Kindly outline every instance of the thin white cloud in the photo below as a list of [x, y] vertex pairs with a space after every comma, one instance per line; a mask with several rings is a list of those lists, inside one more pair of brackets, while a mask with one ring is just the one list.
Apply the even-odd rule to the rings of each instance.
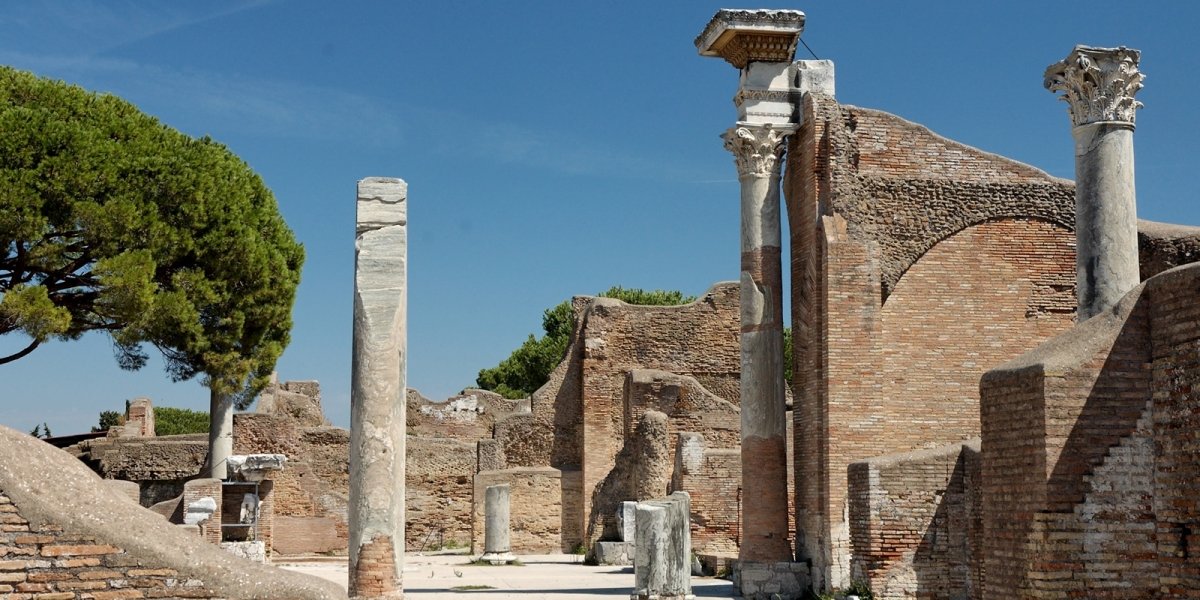
[[[54, 51], [86, 56], [95, 56], [136, 42], [198, 24], [226, 17], [270, 4], [275, 0], [250, 0], [211, 2], [135, 2], [127, 0], [100, 1], [94, 0], [59, 0], [52, 2], [15, 2], [7, 4], [0, 20], [0, 31], [9, 36], [32, 34], [27, 40], [36, 44], [39, 40], [38, 31], [50, 27], [61, 33], [52, 40], [44, 40], [47, 44], [54, 43]], [[35, 48], [43, 52], [51, 48]]]

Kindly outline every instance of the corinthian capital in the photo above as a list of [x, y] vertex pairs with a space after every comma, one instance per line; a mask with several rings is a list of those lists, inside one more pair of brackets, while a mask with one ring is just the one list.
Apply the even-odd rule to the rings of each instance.
[[760, 126], [747, 126], [743, 125], [731, 128], [723, 134], [725, 148], [733, 153], [739, 176], [767, 177], [779, 174], [780, 160], [784, 151], [784, 141], [793, 128], [776, 128], [768, 124]]
[[1112, 48], [1099, 48], [1079, 45], [1075, 47], [1066, 59], [1048, 67], [1045, 73], [1044, 86], [1052, 92], [1064, 92], [1060, 98], [1068, 103], [1073, 125], [1078, 126], [1099, 122], [1120, 122], [1134, 124], [1136, 110], [1143, 105], [1133, 97], [1143, 86], [1144, 75], [1137, 69], [1141, 51], [1124, 47]]

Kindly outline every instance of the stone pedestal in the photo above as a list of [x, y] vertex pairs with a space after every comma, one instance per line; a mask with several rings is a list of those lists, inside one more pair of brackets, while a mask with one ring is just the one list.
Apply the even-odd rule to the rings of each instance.
[[1110, 308], [1140, 282], [1137, 233], [1133, 143], [1135, 112], [1142, 105], [1132, 97], [1141, 89], [1144, 77], [1138, 70], [1139, 51], [1126, 48], [1098, 48], [1077, 45], [1066, 59], [1049, 67], [1045, 75], [1045, 86], [1053, 92], [1064, 92], [1061, 98], [1069, 104], [1075, 142], [1078, 321], [1082, 321]]
[[406, 212], [407, 184], [398, 178], [368, 178], [358, 182], [351, 408], [349, 528], [349, 596], [356, 598], [401, 598], [404, 545], [405, 455], [405, 410], [407, 225]]
[[485, 552], [480, 559], [494, 565], [501, 565], [515, 561], [515, 556], [511, 553], [510, 530], [510, 486], [505, 484], [486, 487], [485, 495], [485, 541], [484, 546]]
[[691, 592], [691, 580], [690, 496], [685, 492], [675, 492], [668, 497], [638, 503], [636, 509], [635, 588], [630, 600], [682, 600], [694, 598]]
[[732, 568], [732, 579], [736, 593], [746, 600], [773, 600], [798, 599], [806, 597], [810, 584], [808, 564], [792, 562], [759, 562], [739, 560]]

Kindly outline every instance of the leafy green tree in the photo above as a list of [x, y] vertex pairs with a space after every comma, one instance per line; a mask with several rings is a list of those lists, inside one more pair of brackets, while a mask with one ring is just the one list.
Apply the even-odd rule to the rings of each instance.
[[121, 425], [123, 420], [122, 414], [117, 411], [102, 411], [99, 415], [98, 425], [91, 428], [92, 432], [105, 432], [112, 427]]
[[247, 405], [267, 380], [290, 335], [291, 311], [304, 253], [279, 213], [273, 195], [247, 164], [210, 138], [193, 139], [162, 124], [121, 99], [0, 66], [0, 335], [19, 332], [31, 339], [25, 348], [0, 360], [0, 364], [19, 359], [50, 339], [72, 340], [89, 331], [104, 331], [112, 339], [118, 364], [128, 370], [145, 366], [147, 344], [162, 352], [169, 377], [178, 382], [200, 376], [212, 395], [214, 428], [227, 438], [234, 405]]
[[[480, 388], [496, 392], [507, 398], [520, 398], [527, 397], [547, 382], [552, 371], [564, 357], [572, 333], [573, 319], [571, 302], [567, 300], [543, 312], [543, 336], [539, 338], [532, 334], [507, 358], [494, 367], [480, 370], [476, 383]], [[615, 286], [597, 296], [619, 299], [634, 305], [681, 305], [695, 300], [695, 296], [684, 296], [681, 291], [648, 290]]]
[[210, 416], [208, 412], [170, 407], [154, 407], [155, 425], [155, 435], [160, 436], [185, 434], [206, 433], [210, 431]]

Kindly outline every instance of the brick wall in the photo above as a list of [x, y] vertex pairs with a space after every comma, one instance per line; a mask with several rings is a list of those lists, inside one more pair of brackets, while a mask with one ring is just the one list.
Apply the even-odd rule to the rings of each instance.
[[443, 438], [424, 438], [408, 436], [406, 466], [406, 536], [409, 548], [414, 551], [448, 545], [467, 546], [471, 540], [472, 482], [476, 461], [476, 451], [473, 443]]
[[673, 466], [672, 436], [669, 432], [667, 415], [659, 411], [651, 409], [641, 412], [637, 426], [629, 432], [616, 458], [615, 465], [592, 494], [588, 524], [588, 534], [584, 544], [591, 557], [596, 541], [613, 541], [621, 539], [617, 516], [623, 502], [648, 500], [666, 495]]
[[[301, 412], [302, 418], [277, 413], [235, 414], [235, 451], [239, 453], [283, 453], [290, 459], [286, 468], [275, 476], [273, 498], [279, 526], [275, 528], [275, 552], [286, 555], [344, 551], [348, 544], [348, 489], [349, 431], [337, 427], [304, 425], [314, 420], [310, 414]], [[470, 539], [472, 477], [477, 469], [476, 435], [486, 431], [488, 436], [497, 415], [503, 420], [518, 403], [498, 398], [495, 394], [475, 391], [456, 397], [454, 404], [429, 402], [418, 397], [409, 401], [409, 417], [415, 415], [415, 430], [408, 435], [406, 462], [406, 545], [414, 549], [467, 544]], [[434, 437], [419, 436], [420, 431], [436, 433]], [[456, 431], [462, 438], [448, 437]]]
[[174, 569], [145, 564], [119, 547], [101, 542], [91, 537], [68, 534], [54, 526], [34, 528], [7, 496], [0, 492], [0, 559], [0, 595], [10, 600], [73, 600], [77, 598], [100, 600], [165, 597], [212, 598], [220, 595], [206, 586], [203, 580], [187, 578]]
[[562, 473], [556, 469], [545, 467], [519, 467], [498, 471], [479, 472], [474, 476], [473, 495], [471, 553], [477, 555], [483, 553], [485, 525], [484, 502], [486, 487], [505, 483], [510, 486], [510, 548], [515, 555], [563, 552], [561, 505], [558, 501], [562, 493]]
[[671, 444], [670, 453], [674, 456], [675, 434], [679, 432], [702, 432], [709, 446], [720, 448], [737, 448], [740, 444], [740, 412], [737, 406], [705, 389], [695, 378], [653, 369], [635, 369], [626, 372], [622, 397], [624, 405], [622, 435], [626, 442], [633, 436], [633, 429], [647, 410], [659, 411], [667, 416]]
[[216, 509], [207, 521], [199, 524], [202, 537], [211, 544], [218, 544], [223, 540], [220, 525], [223, 521], [224, 505], [222, 501], [223, 493], [221, 481], [217, 479], [207, 478], [189, 480], [184, 486], [180, 504], [180, 519], [186, 513], [188, 506], [204, 498], [210, 498], [216, 503]]
[[1196, 302], [1197, 267], [1189, 267], [1160, 275], [1150, 289], [1154, 302], [1149, 312], [1154, 341], [1153, 358], [1153, 428], [1154, 434], [1153, 499], [1161, 598], [1200, 597], [1200, 499], [1196, 482], [1200, 480], [1200, 403], [1195, 390], [1200, 389], [1200, 355], [1197, 351], [1200, 337], [1200, 303]]
[[794, 412], [797, 543], [800, 558], [812, 561], [816, 589], [848, 586], [850, 574], [845, 467], [853, 461], [961, 440], [978, 434], [978, 378], [986, 369], [1071, 326], [1074, 305], [1073, 186], [1033, 168], [947, 140], [918, 125], [881, 112], [837, 104], [833, 99], [810, 93], [804, 100], [804, 124], [791, 143], [785, 184], [792, 249]]
[[584, 347], [581, 369], [582, 378], [583, 444], [586, 449], [582, 460], [584, 516], [590, 512], [590, 496], [614, 465], [614, 458], [622, 445], [625, 416], [622, 398], [626, 371], [641, 368], [656, 369], [693, 377], [713, 393], [736, 405], [738, 401], [738, 377], [740, 370], [740, 350], [738, 338], [738, 285], [719, 283], [693, 304], [675, 307], [634, 306], [610, 299], [594, 299], [587, 311], [581, 335]]
[[[853, 553], [852, 578], [868, 583], [876, 598], [898, 599], [905, 598], [954, 599], [979, 598], [981, 556], [973, 552], [982, 534], [977, 502], [979, 495], [970, 485], [978, 482], [978, 444], [978, 440], [965, 444], [955, 444], [927, 450], [877, 457], [850, 465], [848, 485], [851, 535]], [[976, 470], [974, 478], [970, 474], [973, 466]]]
[[[563, 471], [563, 493], [575, 495], [561, 498], [563, 543], [568, 550], [585, 541], [585, 532], [596, 524], [589, 522], [592, 496], [613, 467], [615, 456], [624, 443], [625, 405], [623, 398], [626, 372], [633, 369], [658, 369], [690, 377], [714, 396], [734, 406], [738, 404], [740, 361], [738, 333], [738, 286], [734, 283], [715, 284], [701, 299], [689, 305], [674, 307], [631, 306], [617, 300], [578, 297], [573, 300], [575, 328], [566, 356], [552, 373], [548, 383], [532, 395], [530, 416], [515, 415], [496, 422], [494, 441], [478, 447], [488, 467], [501, 462], [507, 467], [548, 465]], [[728, 432], [729, 423], [709, 424]], [[704, 398], [688, 396], [687, 402], [700, 402]], [[696, 419], [675, 411], [681, 419]]]
[[693, 548], [697, 553], [737, 555], [740, 539], [741, 457], [739, 448], [708, 448], [704, 435], [693, 433], [680, 433], [676, 444], [674, 466], [670, 491], [687, 491], [691, 498], [691, 539]]
[[1191, 549], [1200, 539], [1195, 534], [1200, 512], [1195, 488], [1200, 462], [1194, 387], [1200, 378], [1200, 306], [1194, 300], [1200, 281], [1200, 266], [1188, 266], [1157, 275], [1129, 294], [1114, 311], [1101, 314], [983, 378], [983, 458], [986, 573], [1006, 576], [987, 576], [985, 597], [1069, 598], [1194, 597], [1200, 595], [1200, 559]]

